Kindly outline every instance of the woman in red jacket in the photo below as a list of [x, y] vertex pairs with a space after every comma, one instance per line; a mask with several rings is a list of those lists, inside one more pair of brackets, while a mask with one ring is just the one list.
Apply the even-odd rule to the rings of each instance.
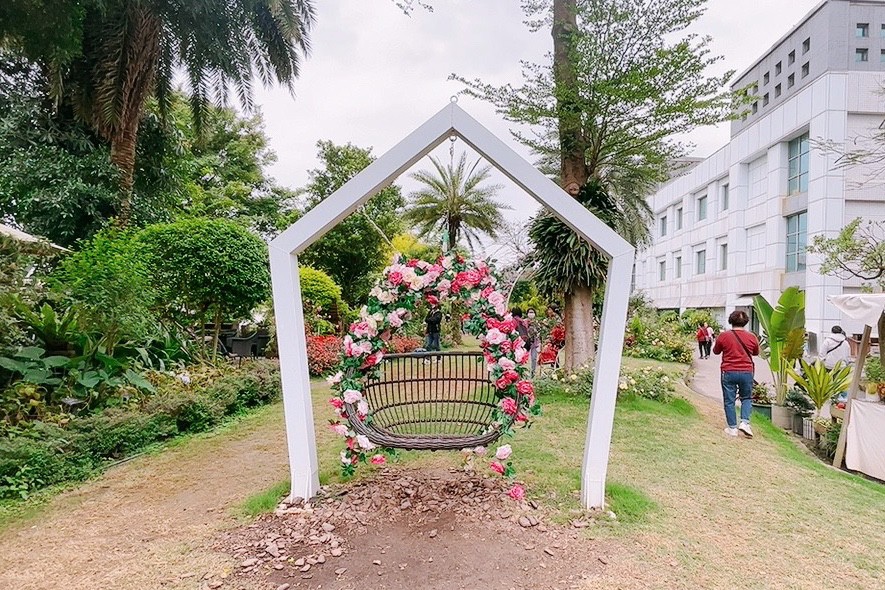
[[[713, 354], [722, 354], [721, 371], [721, 382], [727, 426], [724, 432], [730, 436], [738, 436], [739, 431], [752, 438], [753, 434], [749, 423], [752, 406], [752, 396], [754, 365], [753, 356], [759, 355], [759, 344], [756, 336], [744, 329], [750, 318], [744, 311], [734, 311], [729, 316], [728, 323], [732, 326], [732, 330], [722, 332], [717, 338], [713, 347]], [[741, 400], [741, 423], [737, 423], [735, 403], [738, 394]]]

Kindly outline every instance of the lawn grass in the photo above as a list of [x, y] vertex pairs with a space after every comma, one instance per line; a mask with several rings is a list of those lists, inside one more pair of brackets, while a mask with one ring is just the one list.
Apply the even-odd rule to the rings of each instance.
[[249, 517], [253, 517], [263, 514], [272, 512], [279, 504], [281, 499], [290, 493], [290, 480], [285, 480], [277, 483], [269, 488], [249, 497], [239, 506], [238, 511], [242, 516]]

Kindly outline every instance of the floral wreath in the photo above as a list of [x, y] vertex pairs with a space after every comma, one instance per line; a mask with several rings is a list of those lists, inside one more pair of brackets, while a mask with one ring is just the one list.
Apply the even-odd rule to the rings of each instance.
[[[465, 329], [480, 340], [484, 358], [499, 399], [490, 429], [499, 429], [503, 435], [512, 435], [514, 425], [529, 426], [529, 417], [540, 414], [540, 405], [535, 398], [533, 384], [527, 379], [525, 366], [529, 353], [517, 329], [517, 320], [507, 313], [507, 298], [495, 288], [497, 280], [488, 264], [480, 260], [468, 260], [457, 254], [443, 256], [434, 264], [414, 259], [403, 262], [401, 255], [396, 255], [392, 265], [385, 268], [379, 281], [371, 291], [367, 303], [360, 311], [360, 321], [351, 324], [343, 342], [343, 352], [337, 373], [327, 379], [336, 393], [330, 400], [340, 419], [330, 420], [330, 428], [345, 439], [346, 447], [340, 454], [343, 475], [353, 475], [359, 462], [383, 465], [392, 451], [378, 448], [364, 435], [357, 434], [351, 426], [345, 404], [352, 404], [360, 421], [371, 422], [371, 409], [362, 394], [367, 378], [378, 377], [379, 367], [393, 333], [414, 315], [417, 306], [422, 300], [434, 306], [450, 298], [461, 300], [468, 308], [462, 317]], [[500, 475], [511, 478], [516, 474], [509, 459], [512, 452], [510, 445], [501, 445], [488, 467]], [[483, 447], [463, 450], [468, 457], [486, 455]], [[525, 491], [519, 486], [514, 486], [510, 495], [520, 500]]]

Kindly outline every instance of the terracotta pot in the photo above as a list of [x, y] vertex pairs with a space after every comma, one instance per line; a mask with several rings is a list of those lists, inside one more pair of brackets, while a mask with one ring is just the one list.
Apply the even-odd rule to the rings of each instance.
[[794, 409], [789, 407], [773, 404], [771, 408], [771, 415], [772, 423], [776, 426], [788, 430], [792, 430], [793, 426], [793, 421]]

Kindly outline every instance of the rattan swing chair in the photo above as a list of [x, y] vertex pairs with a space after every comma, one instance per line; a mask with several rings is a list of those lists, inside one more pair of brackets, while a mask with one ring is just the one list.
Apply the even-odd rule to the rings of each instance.
[[497, 440], [502, 434], [501, 428], [493, 424], [498, 400], [495, 388], [488, 375], [481, 352], [414, 352], [385, 355], [376, 378], [367, 379], [363, 392], [371, 412], [371, 418], [365, 422], [358, 419], [356, 407], [352, 404], [345, 404], [345, 410], [355, 433], [366, 436], [374, 444], [380, 447], [405, 450], [457, 450], [489, 445]]

